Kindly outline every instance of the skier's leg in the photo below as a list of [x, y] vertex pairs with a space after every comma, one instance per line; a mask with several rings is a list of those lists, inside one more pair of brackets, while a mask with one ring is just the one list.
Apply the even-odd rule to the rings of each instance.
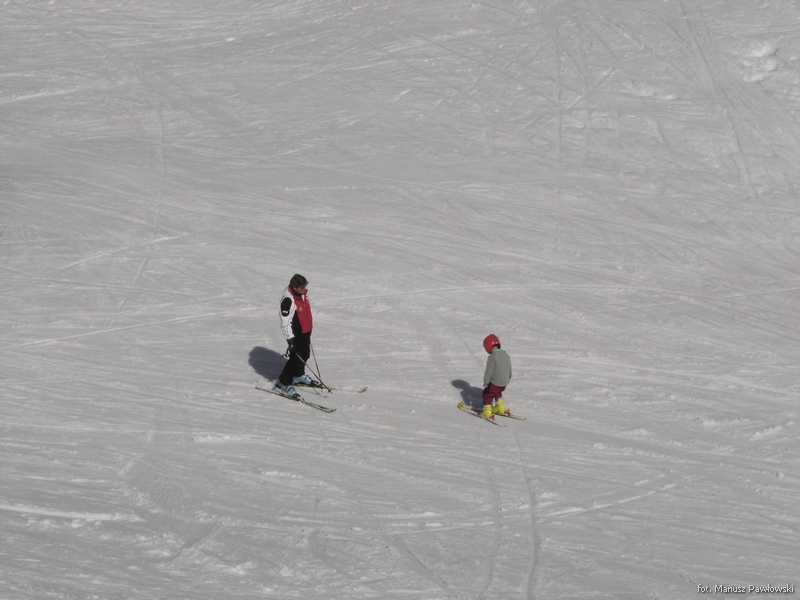
[[483, 407], [482, 416], [489, 418], [493, 415], [493, 408], [492, 406], [493, 400], [499, 396], [501, 392], [500, 388], [491, 383], [490, 382], [483, 392]]

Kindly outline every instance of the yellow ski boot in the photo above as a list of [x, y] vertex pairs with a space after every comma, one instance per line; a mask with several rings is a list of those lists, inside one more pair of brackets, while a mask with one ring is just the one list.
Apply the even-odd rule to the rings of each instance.
[[491, 419], [493, 420], [494, 416], [493, 410], [491, 404], [485, 404], [481, 413], [480, 416], [484, 418]]
[[494, 408], [492, 410], [493, 415], [509, 415], [510, 411], [505, 407], [502, 397], [496, 400]]

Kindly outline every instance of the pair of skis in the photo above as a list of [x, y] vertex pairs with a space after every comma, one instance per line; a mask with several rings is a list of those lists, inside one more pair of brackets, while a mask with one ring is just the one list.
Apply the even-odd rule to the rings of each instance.
[[[293, 395], [284, 392], [268, 382], [262, 381], [258, 381], [255, 387], [260, 390], [306, 405], [322, 412], [329, 413], [336, 412], [336, 408], [323, 405], [307, 400], [297, 392]], [[367, 387], [349, 388], [330, 388], [320, 385], [295, 384], [295, 387], [302, 387], [331, 392], [335, 390], [347, 391], [357, 393], [362, 393], [366, 391]], [[493, 418], [482, 417], [481, 412], [466, 406], [464, 402], [458, 403], [458, 408], [467, 413], [500, 427], [507, 427], [505, 425]], [[510, 413], [495, 415], [505, 418], [520, 420], [526, 420], [526, 417], [519, 416]]]
[[[507, 427], [493, 418], [489, 418], [482, 416], [481, 411], [477, 411], [469, 407], [463, 402], [458, 404], [459, 409], [481, 419], [500, 427]], [[526, 417], [519, 416], [509, 413], [507, 414], [499, 414], [494, 416], [519, 420], [526, 420]]]
[[[255, 388], [303, 404], [320, 411], [327, 413], [336, 412], [336, 408], [323, 405], [307, 400], [297, 392], [293, 395], [284, 392], [270, 383], [265, 381], [257, 381]], [[314, 385], [302, 384], [295, 384], [295, 387], [302, 387], [331, 392], [335, 390], [348, 391], [356, 393], [362, 393], [366, 391], [367, 387], [349, 388], [332, 388], [319, 384]]]

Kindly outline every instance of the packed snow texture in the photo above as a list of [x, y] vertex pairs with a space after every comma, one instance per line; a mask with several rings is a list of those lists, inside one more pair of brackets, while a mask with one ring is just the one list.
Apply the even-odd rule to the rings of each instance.
[[[800, 5], [791, 0], [274, 0], [115, 0], [4, 0], [0, 8], [0, 243], [2, 279], [0, 298], [0, 597], [4, 599], [353, 600], [694, 598], [705, 585], [715, 598], [742, 597], [714, 586], [800, 585], [800, 437], [797, 430], [800, 371]], [[329, 415], [255, 389], [256, 380], [275, 380], [285, 360], [276, 304], [293, 273], [307, 276], [315, 320], [315, 364], [328, 385], [370, 390], [308, 397], [338, 409]], [[487, 333], [497, 333], [515, 366], [505, 405], [528, 419], [494, 427], [455, 409], [458, 401], [479, 405]]]

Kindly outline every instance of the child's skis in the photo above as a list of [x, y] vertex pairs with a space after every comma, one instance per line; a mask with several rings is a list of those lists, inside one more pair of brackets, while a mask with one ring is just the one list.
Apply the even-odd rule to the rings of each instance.
[[[498, 423], [495, 419], [483, 417], [480, 411], [477, 411], [469, 407], [464, 403], [464, 402], [458, 403], [458, 408], [465, 412], [477, 417], [481, 418], [501, 427], [505, 427], [505, 425]], [[501, 417], [513, 419], [518, 420], [526, 420], [526, 417], [513, 414], [498, 413], [492, 416], [497, 417]]]
[[497, 426], [502, 427], [506, 427], [505, 425], [493, 419], [482, 416], [481, 411], [476, 411], [470, 408], [462, 402], [458, 404], [458, 408], [463, 411], [476, 417], [489, 422]]

